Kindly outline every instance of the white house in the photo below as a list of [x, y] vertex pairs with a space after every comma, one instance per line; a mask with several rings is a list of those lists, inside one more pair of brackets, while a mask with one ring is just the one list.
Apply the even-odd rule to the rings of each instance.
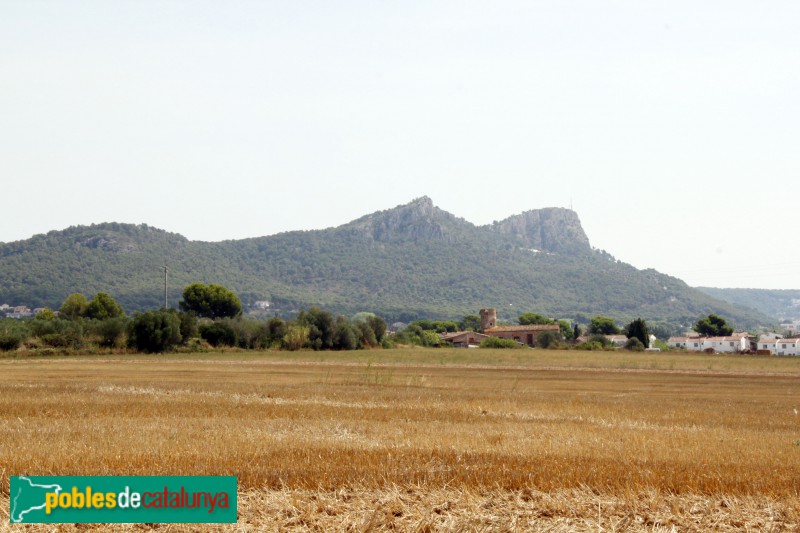
[[789, 339], [781, 339], [776, 341], [776, 345], [774, 353], [772, 354], [782, 356], [795, 356], [800, 355], [800, 339], [796, 338]]
[[750, 349], [750, 343], [747, 335], [743, 333], [738, 333], [731, 336], [717, 337], [671, 337], [668, 341], [669, 346], [675, 348], [682, 348], [691, 351], [704, 351], [710, 349], [719, 353], [734, 353], [746, 351]]
[[782, 339], [768, 338], [761, 338], [757, 344], [757, 350], [768, 350], [772, 355], [776, 354], [777, 348], [777, 343]]
[[684, 337], [670, 337], [668, 340], [668, 345], [672, 348], [680, 348], [692, 351], [703, 351], [703, 338], [699, 337]]
[[710, 337], [703, 339], [705, 347], [704, 349], [712, 348], [715, 352], [724, 353], [733, 353], [746, 351], [750, 348], [747, 336], [733, 335], [735, 336], [715, 337]]

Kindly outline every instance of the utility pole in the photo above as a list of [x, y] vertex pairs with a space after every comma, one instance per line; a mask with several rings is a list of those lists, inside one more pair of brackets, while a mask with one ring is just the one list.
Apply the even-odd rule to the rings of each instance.
[[168, 310], [168, 270], [166, 258], [165, 257], [164, 264], [164, 268], [163, 266], [164, 272], [164, 310]]

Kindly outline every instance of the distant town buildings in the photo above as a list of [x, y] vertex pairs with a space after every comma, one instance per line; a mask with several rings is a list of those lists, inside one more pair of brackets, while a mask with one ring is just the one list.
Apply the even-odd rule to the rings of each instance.
[[7, 304], [2, 304], [0, 307], [0, 311], [4, 312], [6, 318], [13, 318], [15, 319], [26, 318], [34, 316], [36, 311], [31, 309], [26, 306], [10, 306]]
[[796, 356], [800, 355], [800, 338], [794, 338], [781, 339], [772, 338], [761, 338], [757, 344], [757, 349], [761, 351], [769, 351], [771, 355], [786, 356]]
[[44, 310], [42, 307], [32, 309], [25, 305], [17, 306], [12, 306], [6, 303], [0, 304], [0, 318], [4, 317], [7, 318], [19, 319], [32, 317]]
[[736, 332], [730, 336], [714, 337], [702, 337], [698, 336], [684, 337], [670, 337], [667, 344], [672, 348], [685, 349], [691, 351], [703, 351], [712, 350], [718, 353], [738, 353], [750, 351], [752, 348], [751, 341], [753, 340], [749, 334], [745, 332]]
[[800, 334], [800, 321], [792, 321], [794, 322], [780, 324], [780, 327], [785, 330], [791, 335], [796, 335]]

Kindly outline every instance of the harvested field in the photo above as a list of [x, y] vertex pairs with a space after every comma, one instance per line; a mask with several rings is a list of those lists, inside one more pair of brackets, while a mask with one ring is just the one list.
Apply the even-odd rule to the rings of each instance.
[[[239, 524], [217, 530], [308, 529], [632, 530], [709, 529], [800, 530], [800, 360], [667, 354], [630, 355], [534, 351], [400, 350], [327, 354], [205, 354], [201, 356], [28, 358], [0, 359], [0, 514], [7, 525], [9, 475], [237, 475], [240, 487]], [[160, 526], [165, 532], [192, 528], [185, 526]]]

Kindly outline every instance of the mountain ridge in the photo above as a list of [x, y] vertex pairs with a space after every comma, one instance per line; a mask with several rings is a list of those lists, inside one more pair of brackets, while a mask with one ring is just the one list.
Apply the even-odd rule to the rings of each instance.
[[216, 242], [190, 241], [181, 235], [145, 225], [110, 223], [72, 227], [0, 246], [0, 302], [11, 300], [56, 308], [70, 292], [110, 292], [129, 312], [159, 307], [163, 301], [163, 262], [169, 261], [172, 305], [178, 301], [182, 287], [192, 282], [221, 283], [238, 293], [245, 303], [267, 299], [285, 311], [317, 305], [345, 313], [368, 310], [380, 313], [391, 319], [453, 318], [477, 312], [481, 307], [498, 307], [503, 318], [512, 319], [519, 313], [529, 311], [584, 321], [600, 313], [625, 321], [639, 316], [657, 322], [685, 325], [712, 311], [729, 317], [744, 327], [771, 321], [769, 316], [743, 309], [696, 291], [676, 278], [650, 270], [639, 270], [591, 247], [576, 212], [559, 207], [532, 210], [480, 227], [435, 206], [430, 198], [424, 196], [393, 208], [368, 214], [340, 226], [318, 230], [284, 232], [269, 236]]

